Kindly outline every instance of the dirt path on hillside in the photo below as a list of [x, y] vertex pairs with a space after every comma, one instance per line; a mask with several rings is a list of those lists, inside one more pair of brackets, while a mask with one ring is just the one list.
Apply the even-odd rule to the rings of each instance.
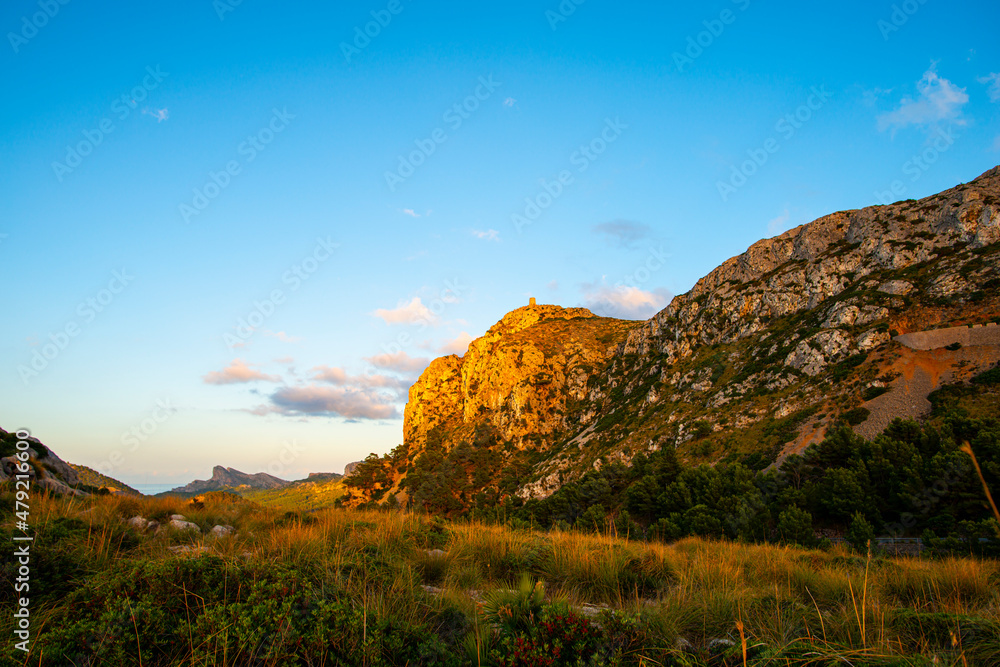
[[882, 374], [888, 372], [901, 374], [889, 385], [890, 391], [863, 404], [872, 413], [867, 420], [855, 428], [856, 433], [870, 439], [882, 432], [896, 417], [909, 418], [919, 418], [929, 413], [931, 405], [927, 398], [929, 394], [944, 384], [967, 380], [979, 372], [1000, 362], [1000, 345], [980, 345], [961, 348], [953, 351], [941, 348], [929, 350], [911, 349], [901, 345], [899, 349], [900, 356], [881, 370]]

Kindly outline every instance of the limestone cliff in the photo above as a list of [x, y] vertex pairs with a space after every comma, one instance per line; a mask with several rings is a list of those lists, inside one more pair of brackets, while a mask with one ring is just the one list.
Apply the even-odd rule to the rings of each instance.
[[523, 448], [528, 439], [542, 447], [568, 427], [567, 413], [572, 404], [585, 398], [589, 379], [603, 366], [630, 329], [639, 323], [598, 317], [584, 308], [563, 308], [552, 305], [529, 305], [508, 313], [483, 336], [473, 341], [463, 358], [452, 355], [435, 359], [410, 389], [404, 417], [404, 442], [413, 454], [423, 449], [429, 433], [436, 429], [442, 434], [466, 426], [488, 422], [502, 439]]
[[[585, 310], [533, 305], [510, 312], [461, 356], [436, 359], [410, 391], [405, 414], [404, 447], [394, 458], [395, 479], [422, 475], [424, 488], [433, 488], [434, 475], [467, 475], [469, 487], [528, 498], [545, 496], [587, 470], [665, 446], [676, 447], [683, 462], [737, 461], [759, 469], [816, 441], [834, 421], [847, 421], [867, 434], [896, 415], [917, 416], [892, 396], [920, 392], [922, 402], [941, 377], [963, 379], [975, 370], [1000, 361], [1000, 347], [991, 337], [933, 336], [924, 338], [971, 342], [976, 350], [953, 354], [912, 351], [903, 333], [1000, 321], [1000, 170], [998, 166], [969, 183], [924, 199], [836, 213], [758, 243], [718, 267], [648, 321], [637, 323], [600, 318]], [[907, 385], [914, 364], [934, 367], [933, 380]], [[939, 368], [943, 360], [953, 360], [955, 368]], [[485, 440], [476, 427], [493, 429]]]

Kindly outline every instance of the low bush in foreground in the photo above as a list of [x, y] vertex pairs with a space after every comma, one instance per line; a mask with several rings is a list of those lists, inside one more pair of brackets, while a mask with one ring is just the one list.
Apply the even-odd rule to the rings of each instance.
[[[287, 665], [1000, 665], [1000, 566], [993, 560], [951, 557], [932, 560], [859, 556], [843, 546], [824, 551], [687, 538], [668, 545], [571, 532], [540, 533], [472, 523], [451, 523], [408, 513], [327, 510], [313, 514], [286, 513], [243, 502], [191, 504], [184, 500], [107, 497], [76, 499], [36, 496], [31, 503], [37, 530], [31, 560], [31, 651], [26, 655], [6, 644], [3, 661], [13, 665], [198, 665], [202, 666]], [[238, 532], [227, 538], [165, 532], [155, 535], [133, 531], [122, 520], [137, 514], [148, 517], [178, 512], [201, 526], [227, 522]], [[0, 586], [13, 587], [15, 566], [5, 559]], [[6, 526], [11, 525], [12, 496], [0, 493]], [[5, 613], [0, 630], [12, 637], [12, 619]], [[207, 548], [177, 554], [177, 546]]]

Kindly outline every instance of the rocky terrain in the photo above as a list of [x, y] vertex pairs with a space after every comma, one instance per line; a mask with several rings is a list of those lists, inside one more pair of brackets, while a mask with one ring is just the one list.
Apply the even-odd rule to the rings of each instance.
[[[478, 489], [500, 488], [499, 471], [516, 470], [515, 493], [522, 498], [543, 498], [587, 470], [664, 447], [674, 447], [683, 461], [693, 464], [736, 460], [758, 470], [816, 442], [834, 422], [845, 421], [864, 433], [874, 433], [896, 416], [918, 416], [927, 408], [926, 395], [944, 381], [961, 380], [1000, 361], [1000, 346], [994, 334], [922, 335], [914, 345], [914, 332], [986, 324], [1000, 320], [1000, 173], [998, 166], [971, 182], [927, 198], [836, 213], [758, 243], [718, 267], [647, 322], [631, 322], [598, 317], [586, 310], [536, 304], [514, 310], [471, 345], [466, 355], [437, 358], [411, 389], [405, 415], [403, 446], [380, 461], [386, 480], [371, 483], [378, 497], [404, 499], [414, 471], [444, 473], [426, 463], [465, 447], [477, 455], [457, 457], [449, 466], [464, 466], [471, 480], [476, 468], [496, 471], [489, 480], [478, 475]], [[496, 456], [476, 453], [485, 447]]]
[[37, 438], [29, 437], [25, 441], [31, 444], [27, 449], [29, 469], [26, 473], [20, 473], [17, 467], [21, 462], [17, 456], [16, 444], [18, 439], [15, 433], [0, 429], [0, 483], [12, 482], [17, 474], [27, 474], [31, 486], [69, 495], [86, 495], [87, 491], [77, 488], [83, 484], [75, 469], [42, 444]]
[[282, 488], [292, 483], [262, 472], [253, 474], [245, 473], [235, 469], [215, 465], [211, 479], [205, 480], [196, 480], [186, 485], [171, 490], [159, 495], [192, 495], [214, 491], [237, 491], [241, 489], [252, 490], [266, 490]]

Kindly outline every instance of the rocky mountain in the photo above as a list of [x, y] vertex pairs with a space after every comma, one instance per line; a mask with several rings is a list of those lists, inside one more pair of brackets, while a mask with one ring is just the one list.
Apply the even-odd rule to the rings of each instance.
[[248, 474], [235, 469], [215, 465], [211, 479], [205, 480], [196, 480], [184, 486], [176, 488], [159, 495], [190, 495], [203, 493], [211, 491], [238, 491], [242, 489], [262, 489], [266, 490], [282, 488], [291, 483], [265, 473]]
[[446, 482], [456, 507], [469, 506], [476, 494], [515, 495], [523, 499], [545, 497], [586, 471], [666, 447], [676, 448], [680, 461], [690, 464], [735, 461], [759, 470], [818, 441], [833, 423], [848, 422], [861, 434], [873, 435], [895, 416], [918, 416], [929, 408], [926, 396], [944, 382], [962, 381], [1000, 361], [1000, 328], [987, 326], [1000, 319], [1000, 170], [998, 166], [971, 182], [927, 198], [836, 213], [758, 243], [718, 267], [645, 323], [601, 318], [583, 309], [531, 304], [507, 314], [463, 355], [435, 359], [411, 389], [405, 412], [403, 444], [386, 457], [371, 457], [357, 466], [348, 480], [349, 502], [421, 499]]
[[[82, 495], [87, 493], [81, 489], [77, 489], [82, 483], [76, 471], [36, 438], [28, 437], [21, 441], [15, 432], [10, 432], [0, 429], [0, 483], [12, 483], [18, 474], [27, 474], [31, 487], [39, 487], [50, 491], [75, 495]], [[26, 450], [28, 457], [28, 470], [24, 473], [18, 468], [22, 462], [17, 455], [20, 451], [17, 447], [18, 441], [30, 443]]]
[[83, 466], [65, 462], [48, 447], [43, 444], [35, 437], [27, 437], [23, 442], [30, 443], [26, 449], [28, 468], [27, 472], [23, 472], [18, 468], [22, 462], [17, 456], [19, 439], [16, 432], [10, 432], [0, 429], [0, 485], [8, 484], [13, 486], [17, 475], [26, 474], [31, 487], [61, 494], [83, 496], [93, 493], [121, 493], [143, 495], [121, 482]]

